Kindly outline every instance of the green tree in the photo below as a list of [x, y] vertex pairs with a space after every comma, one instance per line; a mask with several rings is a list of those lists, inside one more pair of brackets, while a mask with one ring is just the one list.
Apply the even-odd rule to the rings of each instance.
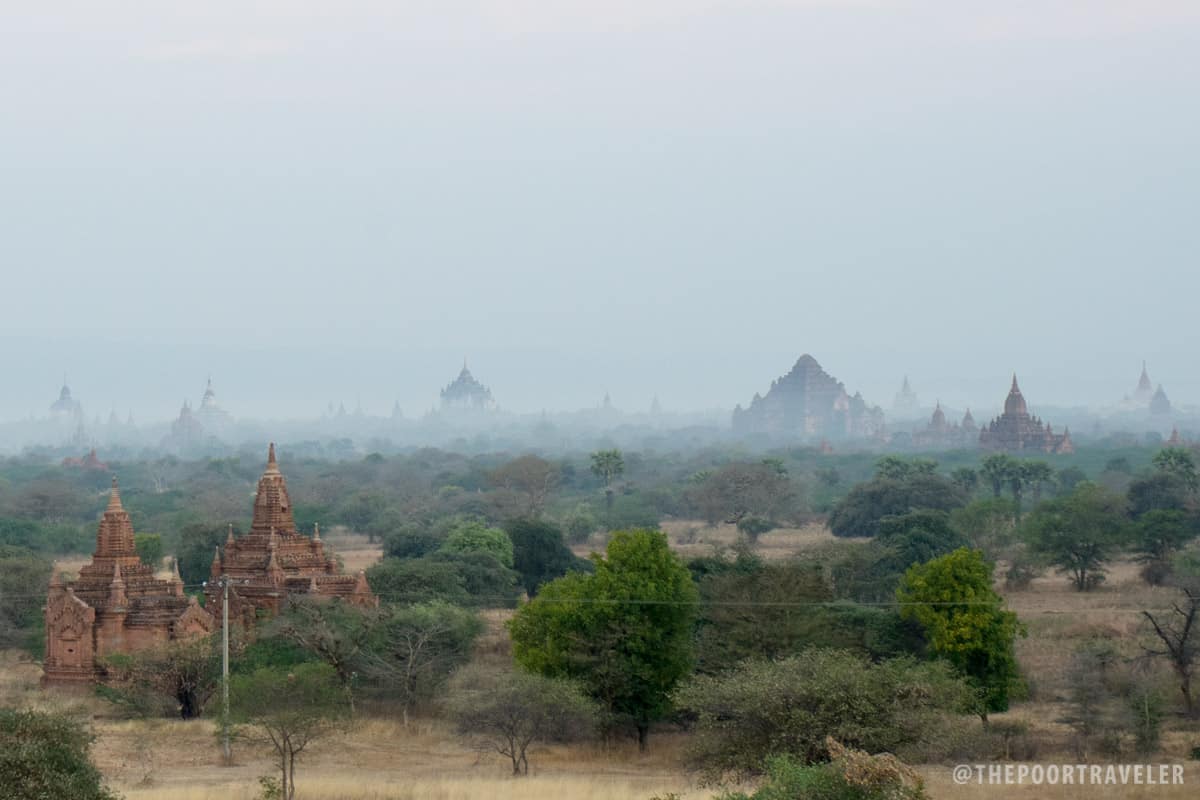
[[970, 496], [974, 494], [979, 484], [979, 474], [977, 470], [969, 467], [960, 467], [951, 471], [950, 476], [950, 480], [966, 494]]
[[22, 646], [35, 649], [41, 646], [37, 634], [42, 632], [43, 625], [41, 608], [45, 601], [46, 591], [52, 568], [50, 561], [35, 554], [27, 548], [0, 544], [0, 647]]
[[65, 715], [37, 711], [0, 708], [0, 800], [57, 800], [64, 797], [73, 800], [116, 800], [116, 796], [103, 786], [101, 773], [91, 761], [89, 751], [92, 738], [82, 726]]
[[688, 492], [693, 504], [710, 524], [725, 522], [737, 525], [745, 517], [753, 515], [772, 521], [789, 517], [797, 510], [799, 499], [797, 488], [785, 473], [766, 463], [743, 463], [739, 462], [726, 465], [714, 472]]
[[551, 493], [558, 485], [561, 475], [560, 467], [531, 453], [519, 457], [497, 468], [490, 473], [489, 478], [493, 484], [511, 497], [512, 516], [537, 517], [541, 514]]
[[790, 756], [771, 756], [766, 761], [766, 778], [753, 794], [729, 793], [720, 796], [720, 800], [862, 800], [927, 800], [920, 774], [890, 754], [871, 755], [862, 751], [845, 749], [832, 739], [829, 743], [832, 759], [829, 763], [805, 764]]
[[519, 610], [509, 625], [516, 662], [525, 668], [543, 675], [579, 680], [612, 718], [630, 720], [636, 728], [640, 747], [645, 747], [650, 724], [667, 711], [670, 692], [692, 667], [692, 635], [698, 594], [689, 572], [669, 547], [665, 535], [653, 530], [618, 531], [610, 541], [605, 556], [593, 555], [594, 574], [573, 573], [544, 585], [536, 598]]
[[181, 529], [177, 559], [182, 579], [186, 585], [198, 585], [209, 578], [215, 550], [218, 546], [223, 546], [230, 532], [237, 530], [223, 525], [189, 524]]
[[463, 576], [455, 563], [427, 558], [413, 559], [385, 558], [368, 568], [366, 574], [371, 589], [385, 601], [397, 604], [428, 602], [438, 600], [457, 605], [471, 605], [472, 601]]
[[469, 667], [455, 676], [447, 704], [447, 709], [459, 732], [472, 738], [485, 747], [510, 758], [513, 776], [528, 775], [528, 749], [534, 743], [567, 742], [587, 738], [596, 729], [597, 705], [570, 681], [522, 672], [498, 672], [477, 667]]
[[161, 535], [152, 533], [135, 534], [135, 548], [142, 563], [157, 569], [161, 568], [164, 554], [164, 547]]
[[592, 473], [604, 482], [606, 501], [606, 506], [611, 508], [613, 500], [613, 491], [612, 484], [613, 480], [623, 474], [625, 470], [625, 464], [623, 456], [619, 449], [610, 449], [593, 452], [590, 456]]
[[1152, 585], [1162, 585], [1170, 572], [1171, 558], [1197, 535], [1195, 521], [1179, 510], [1154, 510], [1146, 513], [1132, 525], [1133, 549], [1136, 559], [1144, 565], [1142, 575]]
[[970, 702], [970, 690], [945, 662], [920, 662], [910, 658], [890, 659], [877, 664], [846, 652], [813, 648], [777, 661], [749, 660], [718, 676], [696, 676], [676, 693], [677, 706], [695, 715], [695, 732], [685, 758], [708, 782], [758, 773], [770, 755], [789, 755], [809, 764], [829, 759], [828, 738], [870, 752], [890, 751], [928, 738], [941, 727], [944, 715], [959, 712]]
[[902, 617], [917, 620], [923, 627], [933, 653], [949, 662], [976, 690], [979, 696], [978, 711], [985, 723], [989, 712], [1007, 711], [1011, 690], [1020, 684], [1014, 642], [1024, 632], [1015, 614], [1004, 609], [1002, 600], [992, 587], [992, 565], [986, 562], [979, 551], [961, 548], [950, 553], [909, 569], [897, 594]]
[[1022, 466], [1022, 471], [1025, 484], [1032, 490], [1032, 500], [1035, 505], [1041, 502], [1043, 494], [1047, 486], [1052, 484], [1056, 475], [1053, 469], [1048, 463], [1041, 461], [1026, 461]]
[[426, 603], [386, 608], [371, 632], [358, 662], [367, 679], [401, 702], [403, 723], [407, 728], [411, 711], [418, 702], [430, 699], [445, 682], [454, 670], [469, 660], [473, 644], [483, 629], [483, 624], [477, 615], [467, 610], [441, 602]]
[[1198, 484], [1198, 475], [1195, 460], [1191, 452], [1187, 448], [1169, 447], [1161, 450], [1153, 458], [1153, 463], [1157, 470], [1178, 477], [1190, 493], [1196, 493]]
[[299, 664], [286, 671], [266, 668], [247, 674], [232, 676], [230, 684], [231, 708], [234, 720], [240, 723], [239, 736], [266, 742], [272, 746], [278, 765], [283, 800], [294, 800], [296, 794], [295, 773], [297, 760], [314, 742], [339, 724], [347, 710], [343, 694], [333, 669], [324, 663]]
[[414, 523], [405, 523], [385, 535], [383, 539], [383, 552], [385, 557], [400, 558], [420, 558], [437, 550], [441, 545], [442, 539], [433, 532], [422, 526]]
[[574, 555], [564, 542], [563, 532], [556, 526], [543, 520], [517, 519], [506, 523], [505, 529], [512, 543], [514, 569], [520, 576], [522, 585], [531, 596], [537, 593], [540, 586], [573, 570], [589, 571], [592, 563]]
[[1092, 483], [1081, 483], [1072, 493], [1043, 503], [1029, 515], [1022, 527], [1021, 533], [1031, 550], [1069, 576], [1077, 590], [1084, 591], [1094, 588], [1104, 577], [1104, 565], [1125, 541], [1127, 533], [1124, 499]]
[[484, 553], [490, 555], [505, 567], [512, 568], [514, 555], [512, 541], [504, 530], [488, 527], [480, 520], [463, 520], [451, 530], [439, 549], [443, 552], [455, 554]]
[[221, 671], [220, 655], [210, 636], [165, 642], [155, 647], [126, 654], [112, 654], [106, 661], [108, 698], [143, 712], [175, 715], [186, 720], [201, 716], [207, 704], [219, 686]]
[[931, 475], [936, 473], [937, 462], [930, 459], [917, 458], [911, 459], [906, 459], [896, 456], [884, 456], [876, 462], [875, 477], [896, 480], [906, 480], [916, 475]]
[[995, 453], [987, 456], [981, 461], [980, 474], [992, 489], [994, 498], [1000, 498], [1004, 489], [1009, 483], [1011, 474], [1016, 470], [1015, 460], [1009, 455], [1002, 453]]
[[833, 535], [847, 537], [874, 536], [879, 533], [880, 521], [885, 517], [905, 514], [915, 510], [936, 510], [949, 512], [966, 504], [967, 495], [946, 477], [920, 470], [900, 479], [889, 477], [878, 477], [854, 487], [834, 508], [829, 518], [829, 525]]
[[333, 599], [297, 595], [291, 598], [286, 609], [271, 622], [268, 630], [270, 634], [292, 642], [305, 650], [330, 667], [343, 691], [350, 711], [354, 712], [354, 689], [363, 650], [378, 621], [379, 613], [374, 609], [365, 609]]

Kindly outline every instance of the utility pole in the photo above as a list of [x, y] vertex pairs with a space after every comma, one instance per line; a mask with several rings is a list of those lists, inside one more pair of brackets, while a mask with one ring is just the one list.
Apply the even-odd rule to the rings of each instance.
[[[230, 729], [229, 676], [229, 594], [230, 580], [228, 575], [222, 574], [215, 583], [222, 589], [222, 698], [221, 737], [224, 762], [226, 766], [232, 765], [232, 755]], [[206, 581], [203, 585], [207, 588], [210, 584]]]
[[230, 738], [229, 721], [230, 710], [229, 703], [229, 583], [228, 576], [222, 575], [221, 582], [223, 590], [222, 615], [222, 736], [224, 760], [227, 766], [232, 764], [232, 755]]

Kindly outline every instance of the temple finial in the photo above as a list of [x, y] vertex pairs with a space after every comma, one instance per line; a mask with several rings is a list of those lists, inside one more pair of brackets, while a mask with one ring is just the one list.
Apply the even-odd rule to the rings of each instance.
[[120, 496], [118, 482], [116, 475], [112, 475], [111, 484], [110, 496], [106, 512], [116, 512], [123, 511]]

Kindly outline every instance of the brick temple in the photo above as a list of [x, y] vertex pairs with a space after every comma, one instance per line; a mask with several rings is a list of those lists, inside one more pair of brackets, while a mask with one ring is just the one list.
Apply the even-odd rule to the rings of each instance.
[[981, 448], [994, 451], [1013, 452], [1039, 452], [1051, 454], [1069, 454], [1075, 452], [1068, 428], [1061, 434], [1054, 434], [1050, 425], [1036, 416], [1029, 414], [1025, 400], [1019, 388], [1016, 375], [1014, 373], [1010, 390], [1006, 399], [1003, 414], [992, 421], [980, 431], [979, 442]]
[[213, 616], [185, 594], [177, 566], [171, 579], [157, 579], [151, 566], [142, 563], [135, 549], [133, 525], [123, 506], [115, 477], [109, 500], [98, 527], [96, 548], [91, 562], [81, 568], [78, 579], [64, 583], [56, 568], [52, 575], [45, 612], [45, 655], [43, 663], [43, 685], [89, 684], [103, 673], [103, 659], [112, 654], [136, 651], [178, 639], [207, 635], [215, 628]]
[[368, 586], [364, 572], [344, 576], [332, 552], [326, 551], [317, 526], [310, 538], [297, 532], [285, 479], [278, 466], [274, 444], [270, 444], [266, 468], [258, 483], [250, 532], [235, 539], [231, 526], [226, 545], [215, 553], [211, 569], [211, 578], [205, 588], [206, 606], [220, 616], [223, 593], [217, 582], [223, 575], [230, 579], [230, 617], [250, 626], [258, 616], [278, 613], [290, 595], [311, 595], [340, 598], [354, 605], [374, 608], [379, 602]]

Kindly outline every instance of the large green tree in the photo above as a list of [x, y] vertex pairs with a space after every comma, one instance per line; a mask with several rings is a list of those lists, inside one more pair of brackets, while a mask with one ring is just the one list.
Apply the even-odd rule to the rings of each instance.
[[1070, 494], [1043, 503], [1028, 516], [1020, 531], [1032, 551], [1070, 577], [1076, 589], [1082, 591], [1092, 589], [1104, 579], [1104, 566], [1126, 541], [1128, 530], [1124, 498], [1092, 483], [1080, 483]]
[[613, 490], [612, 486], [613, 480], [625, 472], [625, 464], [623, 456], [619, 449], [608, 449], [594, 452], [590, 455], [592, 473], [604, 482], [606, 506], [611, 508], [613, 501]]
[[573, 570], [590, 571], [592, 563], [574, 555], [565, 543], [562, 530], [553, 524], [541, 519], [517, 519], [506, 523], [505, 528], [512, 543], [513, 565], [518, 574], [525, 589], [532, 597], [543, 584]]
[[918, 620], [924, 629], [932, 652], [952, 664], [977, 691], [979, 698], [977, 710], [986, 722], [988, 713], [1007, 710], [1011, 691], [1020, 683], [1013, 642], [1023, 631], [1015, 614], [1004, 609], [1002, 600], [992, 587], [992, 567], [977, 550], [962, 548], [909, 569], [897, 594], [903, 618]]
[[593, 555], [594, 574], [573, 573], [544, 585], [536, 598], [520, 610], [509, 624], [516, 662], [527, 669], [551, 677], [564, 677], [579, 680], [610, 716], [611, 721], [629, 721], [636, 728], [640, 747], [645, 747], [650, 724], [667, 712], [670, 692], [692, 667], [692, 637], [698, 594], [689, 572], [670, 549], [664, 534], [646, 529], [614, 533], [604, 556]]

